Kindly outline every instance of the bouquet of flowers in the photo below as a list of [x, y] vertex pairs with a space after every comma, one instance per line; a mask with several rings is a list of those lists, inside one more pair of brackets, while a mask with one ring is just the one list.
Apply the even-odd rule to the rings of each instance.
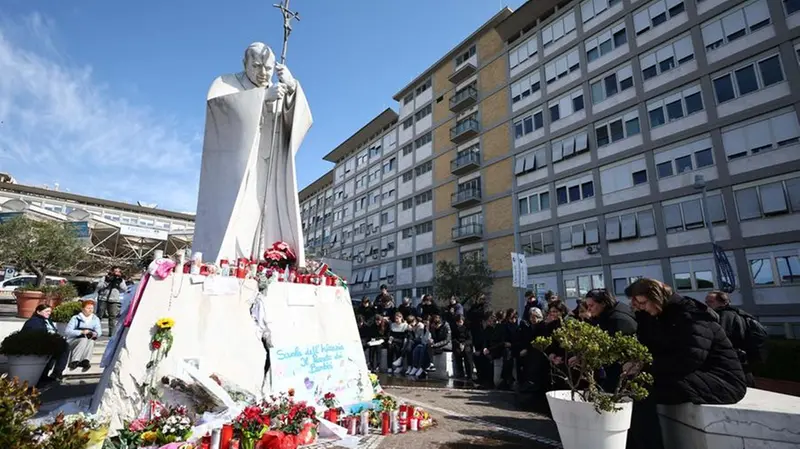
[[326, 408], [331, 409], [337, 409], [338, 407], [338, 402], [336, 398], [334, 393], [330, 392], [328, 392], [323, 396], [322, 401], [323, 404]]
[[182, 406], [167, 407], [153, 400], [150, 416], [137, 419], [127, 423], [124, 428], [120, 430], [119, 435], [120, 440], [124, 447], [134, 448], [143, 446], [156, 445], [160, 446], [176, 442], [186, 441], [190, 437], [193, 422], [186, 408]]
[[270, 248], [265, 251], [264, 258], [270, 265], [279, 267], [279, 268], [284, 269], [295, 264], [297, 259], [296, 253], [294, 251], [287, 243], [280, 241], [274, 243]]
[[65, 423], [70, 425], [75, 422], [80, 422], [86, 431], [88, 432], [89, 440], [85, 449], [101, 449], [105, 440], [108, 435], [109, 420], [95, 415], [90, 415], [81, 413], [66, 416]]
[[36, 434], [37, 448], [50, 449], [83, 449], [90, 441], [89, 431], [85, 422], [80, 419], [73, 419], [67, 420], [62, 412], [55, 418], [53, 422], [46, 424], [36, 430]]
[[288, 393], [270, 397], [270, 401], [265, 401], [261, 407], [266, 409], [266, 414], [270, 417], [273, 430], [265, 434], [261, 441], [263, 447], [294, 447], [313, 443], [316, 439], [318, 422], [315, 408], [304, 401], [294, 402], [294, 389], [289, 389]]
[[374, 400], [379, 402], [381, 412], [382, 411], [388, 411], [397, 410], [398, 406], [397, 402], [394, 398], [390, 396], [385, 394], [379, 393], [374, 396]]
[[242, 445], [242, 449], [252, 449], [256, 441], [262, 437], [269, 429], [271, 420], [267, 409], [259, 405], [253, 405], [245, 408], [234, 421], [234, 428], [241, 437]]
[[428, 412], [421, 408], [416, 408], [414, 411], [414, 417], [418, 419], [419, 424], [418, 425], [420, 429], [422, 429], [433, 426], [435, 423]]

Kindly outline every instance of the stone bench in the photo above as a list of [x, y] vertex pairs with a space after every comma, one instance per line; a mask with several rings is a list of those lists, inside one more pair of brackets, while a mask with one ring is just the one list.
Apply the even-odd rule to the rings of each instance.
[[755, 449], [787, 449], [800, 447], [800, 398], [751, 388], [742, 401], [733, 405], [703, 405], [683, 404], [675, 406], [659, 406], [659, 415], [665, 448], [727, 449], [732, 448]]
[[434, 379], [446, 380], [454, 376], [453, 365], [454, 367], [453, 358], [453, 353], [450, 351], [445, 351], [440, 354], [434, 354], [433, 359], [433, 364], [435, 368], [435, 371], [429, 372], [427, 377]]

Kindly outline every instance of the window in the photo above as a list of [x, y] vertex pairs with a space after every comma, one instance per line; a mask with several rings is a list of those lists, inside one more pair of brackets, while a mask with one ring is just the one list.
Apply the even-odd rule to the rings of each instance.
[[650, 30], [669, 21], [672, 18], [686, 11], [683, 0], [656, 0], [634, 14], [634, 25], [637, 36], [641, 35]]
[[[698, 198], [662, 206], [665, 223], [667, 233], [676, 233], [705, 227], [704, 223], [702, 203], [700, 198]], [[722, 196], [718, 194], [709, 194], [706, 201], [708, 209], [706, 212], [707, 218], [712, 224], [726, 221]]]
[[380, 225], [384, 225], [395, 222], [394, 221], [394, 213], [387, 212], [383, 212], [380, 217]]
[[413, 153], [413, 146], [410, 142], [409, 144], [404, 145], [401, 150], [402, 156], [407, 156]]
[[585, 45], [588, 63], [610, 53], [617, 48], [627, 44], [627, 39], [625, 26], [624, 22], [614, 25], [600, 33], [585, 41]]
[[800, 137], [800, 126], [796, 113], [793, 109], [779, 115], [743, 126], [730, 129], [723, 129], [722, 136], [726, 157], [730, 160], [758, 154], [789, 145], [797, 144]]
[[402, 182], [404, 183], [409, 182], [413, 180], [413, 171], [410, 170], [402, 174]]
[[379, 143], [378, 145], [372, 146], [369, 149], [369, 157], [370, 159], [381, 156], [381, 146]]
[[647, 104], [648, 113], [651, 129], [682, 118], [704, 109], [699, 84], [685, 89], [680, 92], [676, 92]]
[[786, 10], [786, 15], [790, 15], [800, 11], [800, 0], [783, 0], [783, 3]]
[[638, 111], [635, 110], [613, 118], [606, 122], [595, 125], [595, 130], [597, 146], [602, 147], [621, 140], [640, 134], [640, 129]]
[[593, 181], [587, 181], [582, 183], [573, 181], [565, 185], [556, 188], [557, 204], [561, 205], [579, 201], [590, 198], [594, 196]]
[[550, 84], [580, 69], [579, 57], [577, 48], [576, 48], [553, 60], [545, 66], [545, 73], [546, 83]]
[[414, 168], [415, 174], [416, 176], [420, 176], [424, 174], [432, 171], [432, 161], [428, 161]]
[[521, 247], [526, 256], [534, 256], [544, 254], [549, 254], [554, 252], [554, 248], [553, 231], [549, 229], [548, 230], [527, 232], [520, 235]]
[[618, 241], [624, 239], [628, 239], [649, 237], [655, 235], [655, 229], [652, 209], [648, 209], [634, 213], [633, 212], [606, 218], [606, 241]]
[[793, 255], [792, 256], [776, 257], [775, 259], [781, 284], [796, 284], [800, 283], [800, 257]]
[[546, 192], [532, 193], [523, 193], [519, 195], [518, 203], [520, 216], [536, 213], [542, 211], [550, 210], [550, 205], [549, 192], [545, 191]]
[[605, 286], [602, 274], [571, 275], [570, 276], [564, 275], [564, 279], [566, 295], [564, 295], [568, 298], [584, 297], [590, 290], [594, 289], [605, 288]]
[[433, 191], [429, 190], [427, 191], [415, 196], [414, 199], [416, 205], [419, 205], [432, 201], [432, 192]]
[[540, 108], [539, 110], [529, 113], [519, 118], [514, 121], [515, 139], [519, 139], [540, 129], [543, 127], [543, 118], [542, 111]]
[[640, 62], [643, 79], [647, 80], [668, 72], [674, 68], [694, 60], [694, 55], [691, 36], [687, 34], [685, 36], [666, 44], [652, 52], [645, 55], [640, 58]]
[[625, 290], [629, 285], [642, 278], [641, 276], [633, 276], [628, 278], [614, 278], [613, 281], [614, 294], [617, 296], [621, 296], [625, 294]]
[[413, 259], [410, 257], [406, 258], [401, 259], [401, 265], [402, 269], [407, 269], [412, 268], [413, 264]]
[[660, 179], [702, 168], [709, 166], [714, 165], [710, 138], [705, 138], [683, 144], [669, 150], [656, 153], [655, 157], [656, 169], [659, 180]]
[[383, 163], [382, 169], [384, 174], [387, 174], [395, 170], [396, 166], [396, 159], [393, 157]]
[[412, 91], [405, 96], [403, 100], [403, 104], [406, 105], [412, 103], [414, 99], [414, 94]]
[[586, 131], [583, 131], [551, 142], [552, 155], [552, 159], [554, 163], [588, 151], [589, 150], [588, 141], [588, 136]]
[[414, 228], [412, 227], [407, 227], [409, 228], [405, 228], [401, 231], [402, 235], [402, 239], [408, 239], [414, 236]]
[[698, 290], [710, 290], [714, 289], [714, 280], [712, 271], [695, 271], [694, 274]]
[[519, 102], [529, 97], [533, 94], [540, 91], [540, 72], [537, 70], [525, 76], [511, 85], [512, 104]]
[[465, 51], [456, 56], [455, 61], [456, 62], [456, 66], [458, 66], [465, 62], [471, 57], [476, 54], [476, 47], [474, 44]]
[[683, 290], [692, 290], [692, 286], [691, 273], [674, 273], [674, 285], [676, 289], [680, 291]]
[[426, 144], [431, 142], [432, 140], [432, 136], [430, 132], [428, 132], [415, 140], [415, 148], [419, 148]]
[[515, 161], [515, 175], [520, 175], [534, 171], [543, 168], [547, 167], [546, 154], [546, 150], [543, 148], [539, 148], [516, 156]]
[[560, 240], [560, 250], [566, 250], [587, 245], [599, 244], [598, 222], [595, 220], [584, 223], [569, 225], [559, 228]]
[[753, 282], [755, 286], [770, 285], [774, 284], [772, 267], [770, 258], [762, 258], [760, 259], [753, 259], [749, 260], [749, 265]]
[[405, 130], [409, 128], [413, 125], [413, 117], [409, 117], [409, 118], [402, 122], [402, 126], [403, 130]]
[[525, 42], [513, 49], [509, 53], [509, 66], [511, 70], [528, 59], [536, 57], [538, 50], [538, 42], [536, 36], [532, 36]]
[[602, 167], [600, 169], [600, 176], [603, 194], [607, 194], [619, 191], [633, 187], [638, 184], [647, 182], [646, 166], [645, 159], [642, 157], [632, 159], [628, 159], [619, 163]]
[[554, 43], [559, 41], [570, 33], [575, 30], [576, 23], [574, 10], [571, 10], [557, 19], [547, 26], [542, 29], [542, 43], [544, 48], [546, 48]]
[[583, 23], [585, 23], [606, 10], [622, 2], [619, 0], [587, 0], [581, 3], [582, 19]]
[[604, 76], [591, 84], [592, 103], [597, 104], [621, 92], [633, 87], [632, 67], [629, 64], [612, 73]]
[[402, 209], [403, 211], [411, 209], [413, 206], [413, 199], [407, 199], [402, 202]]
[[432, 86], [432, 80], [429, 78], [422, 84], [416, 88], [415, 93], [416, 91], [416, 95], [420, 95], [421, 94], [427, 90]]
[[430, 221], [415, 226], [415, 231], [416, 235], [419, 235], [432, 232], [433, 228], [433, 223]]
[[705, 47], [707, 52], [715, 50], [731, 42], [754, 32], [771, 24], [770, 17], [767, 5], [767, 0], [756, 0], [745, 5], [719, 18], [715, 18], [708, 22], [702, 25], [701, 30]]
[[784, 80], [781, 63], [778, 55], [774, 55], [758, 61], [749, 63], [743, 67], [738, 68], [731, 72], [716, 78], [713, 81], [717, 104], [721, 104], [725, 102], [765, 88]]
[[633, 172], [632, 175], [633, 184], [636, 185], [647, 183], [647, 174], [646, 170], [638, 170], [640, 171]]
[[416, 121], [418, 121], [432, 113], [432, 104], [429, 103], [429, 104], [417, 111], [414, 116]]
[[783, 181], [779, 181], [734, 191], [740, 220], [754, 219], [789, 213], [795, 213], [800, 212], [800, 178], [793, 178]]
[[460, 253], [460, 261], [466, 261], [471, 259], [474, 260], [483, 260], [483, 249], [475, 249], [477, 250], [465, 251]]
[[575, 89], [576, 90], [548, 103], [551, 119], [551, 123], [567, 117], [584, 109], [583, 94], [582, 88]]
[[421, 254], [416, 256], [416, 265], [418, 266], [432, 264], [433, 262], [433, 253], [427, 253], [425, 254]]

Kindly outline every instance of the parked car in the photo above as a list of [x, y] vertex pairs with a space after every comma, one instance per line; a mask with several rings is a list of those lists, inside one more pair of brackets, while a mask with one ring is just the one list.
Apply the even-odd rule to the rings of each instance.
[[[36, 275], [20, 275], [0, 282], [0, 292], [12, 292], [16, 289], [36, 282]], [[46, 276], [46, 285], [61, 285], [67, 282], [66, 278], [55, 276]]]

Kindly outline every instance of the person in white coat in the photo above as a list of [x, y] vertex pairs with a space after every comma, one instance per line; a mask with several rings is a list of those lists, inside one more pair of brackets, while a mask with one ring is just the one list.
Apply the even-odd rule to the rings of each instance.
[[69, 349], [68, 369], [73, 370], [80, 366], [85, 372], [91, 367], [91, 358], [93, 354], [96, 341], [102, 334], [102, 328], [100, 320], [94, 313], [95, 306], [95, 302], [91, 300], [84, 300], [82, 303], [82, 308], [80, 312], [72, 317], [68, 323], [65, 332]]

